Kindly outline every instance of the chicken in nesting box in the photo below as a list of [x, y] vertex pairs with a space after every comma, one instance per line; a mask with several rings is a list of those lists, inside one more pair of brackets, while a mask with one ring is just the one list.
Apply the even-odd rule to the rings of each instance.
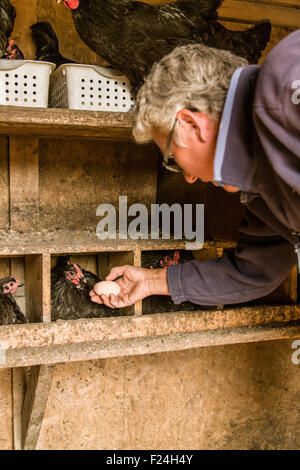
[[22, 53], [16, 44], [14, 40], [8, 41], [14, 27], [14, 23], [16, 15], [16, 11], [15, 9], [9, 0], [0, 0], [0, 58], [9, 59], [25, 59]]
[[16, 288], [23, 286], [24, 284], [20, 282], [13, 277], [5, 277], [0, 280], [0, 325], [19, 324], [26, 323], [27, 321], [20, 309], [12, 294], [18, 289]]
[[199, 43], [219, 49], [225, 49], [245, 58], [251, 63], [256, 63], [270, 38], [271, 25], [269, 20], [263, 20], [256, 23], [253, 27], [243, 31], [231, 31], [217, 21], [218, 17], [217, 10], [224, 0], [179, 0], [161, 5], [151, 5], [146, 3], [129, 0], [64, 0], [65, 6], [71, 9], [74, 23], [77, 31], [82, 40], [95, 52], [115, 68], [123, 72], [129, 79], [136, 93], [153, 65], [177, 46], [193, 43]]
[[39, 22], [32, 25], [30, 27], [32, 34], [33, 39], [36, 45], [36, 60], [37, 60], [55, 63], [58, 68], [61, 64], [71, 63], [75, 63], [75, 62], [62, 56], [59, 51], [59, 44], [58, 39], [54, 30], [50, 23], [43, 21], [44, 22]]
[[51, 271], [51, 312], [52, 320], [56, 320], [60, 319], [67, 320], [71, 319], [101, 317], [118, 316], [122, 313], [117, 309], [112, 309], [104, 305], [93, 303], [90, 299], [89, 293], [100, 279], [94, 274], [83, 269], [77, 263], [68, 264], [68, 256], [59, 257], [57, 264]]

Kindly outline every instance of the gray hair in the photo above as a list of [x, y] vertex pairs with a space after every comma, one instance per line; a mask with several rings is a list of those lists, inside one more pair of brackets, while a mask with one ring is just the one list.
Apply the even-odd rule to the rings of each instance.
[[186, 108], [195, 109], [208, 115], [212, 120], [219, 120], [223, 109], [231, 78], [235, 70], [248, 64], [247, 60], [237, 56], [229, 51], [212, 48], [199, 44], [190, 44], [175, 48], [171, 53], [163, 57], [161, 61], [155, 64], [146, 79], [137, 96], [133, 134], [137, 142], [148, 142], [152, 140], [151, 129], [154, 127], [163, 134], [169, 133], [174, 121], [177, 112], [181, 109]]

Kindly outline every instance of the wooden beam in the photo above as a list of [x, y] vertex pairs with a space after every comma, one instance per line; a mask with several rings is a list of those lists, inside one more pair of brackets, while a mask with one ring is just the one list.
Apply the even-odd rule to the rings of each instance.
[[[0, 256], [18, 256], [28, 254], [39, 254], [43, 253], [60, 254], [65, 253], [76, 254], [98, 253], [109, 252], [126, 252], [138, 250], [164, 250], [185, 249], [187, 243], [183, 240], [165, 240], [161, 239], [157, 240], [134, 240], [128, 239], [122, 240], [117, 238], [116, 240], [100, 240], [94, 231], [72, 230], [59, 230], [51, 232], [44, 230], [41, 232], [23, 233], [16, 233], [9, 231], [2, 231], [0, 234]], [[235, 241], [207, 241], [203, 244], [205, 249], [212, 248], [221, 248], [228, 249], [233, 248], [237, 245]]]
[[26, 363], [28, 365], [32, 365], [38, 362], [49, 364], [54, 364], [64, 362], [71, 362], [118, 357], [140, 355], [171, 351], [177, 351], [194, 348], [267, 341], [274, 340], [292, 340], [296, 338], [300, 338], [300, 322], [295, 323], [242, 327], [238, 328], [198, 331], [188, 333], [172, 334], [165, 336], [161, 336], [137, 337], [129, 339], [123, 339], [115, 341], [95, 341], [81, 344], [75, 343], [71, 343], [67, 345], [49, 346], [42, 348], [31, 349], [31, 351], [24, 351], [24, 349], [15, 350], [7, 353], [7, 359], [10, 364]]
[[25, 280], [26, 302], [26, 308], [27, 318], [32, 322], [50, 322], [51, 318], [50, 305], [51, 301], [50, 296], [50, 255], [46, 253], [47, 254], [33, 255], [25, 255]]
[[53, 376], [55, 366], [41, 365], [31, 367], [31, 371], [26, 391], [24, 403], [22, 411], [22, 446], [24, 450], [35, 450], [38, 439], [47, 402], [51, 387]]
[[14, 450], [22, 450], [22, 431], [21, 416], [24, 399], [25, 389], [25, 380], [26, 368], [17, 367], [12, 369], [12, 397], [13, 427], [13, 446]]
[[281, 26], [295, 29], [300, 27], [300, 12], [299, 5], [289, 5], [289, 6], [275, 2], [273, 5], [266, 1], [266, 3], [260, 3], [252, 1], [234, 0], [225, 0], [218, 12], [220, 19], [225, 20], [234, 20], [240, 22], [253, 23], [262, 19], [269, 19], [274, 26]]
[[[208, 345], [207, 341], [214, 345], [213, 338], [214, 332], [218, 332], [220, 338], [224, 332], [224, 344], [230, 340], [229, 344], [247, 341], [247, 333], [252, 328], [261, 327], [259, 336], [249, 336], [249, 341], [255, 341], [251, 338], [258, 337], [260, 341], [267, 340], [285, 338], [290, 334], [295, 337], [300, 334], [300, 307], [296, 305], [274, 307], [264, 306], [194, 312], [181, 312], [140, 316], [103, 318], [99, 319], [85, 319], [21, 325], [9, 325], [0, 327], [0, 368], [27, 366], [39, 364], [50, 364], [75, 360], [85, 360], [98, 357], [107, 357], [119, 350], [121, 355], [136, 354], [136, 345], [139, 344], [139, 354], [145, 354], [150, 351], [148, 346], [150, 341], [154, 344], [168, 344], [169, 350], [181, 350], [184, 343], [185, 347], [197, 347], [195, 338], [200, 338], [199, 346]], [[239, 334], [239, 328], [243, 329], [242, 335]], [[178, 343], [174, 340], [177, 336], [180, 341]]]
[[[135, 250], [133, 254], [134, 256], [134, 266], [140, 267], [142, 266], [141, 251], [137, 250]], [[134, 304], [134, 315], [142, 315], [142, 301], [139, 301]]]
[[131, 132], [133, 121], [132, 113], [113, 113], [47, 108], [25, 108], [9, 106], [1, 106], [0, 123], [0, 135], [33, 136], [52, 138], [60, 137], [65, 139], [69, 137], [74, 138], [102, 138], [106, 140], [134, 140]]

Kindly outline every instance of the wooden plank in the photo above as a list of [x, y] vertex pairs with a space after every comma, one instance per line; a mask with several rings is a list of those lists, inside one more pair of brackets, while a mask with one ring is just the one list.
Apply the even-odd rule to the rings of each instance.
[[227, 20], [237, 20], [240, 22], [252, 23], [265, 18], [269, 19], [274, 26], [282, 26], [296, 29], [300, 27], [300, 8], [293, 6], [289, 7], [278, 5], [271, 5], [268, 3], [258, 3], [249, 1], [237, 0], [226, 0], [224, 2], [218, 11], [220, 19]]
[[43, 253], [42, 256], [42, 276], [41, 280], [42, 286], [42, 322], [51, 322], [51, 257], [49, 253]]
[[30, 137], [10, 137], [9, 149], [10, 159], [10, 226], [12, 230], [23, 231], [32, 230], [38, 226], [39, 212], [38, 204], [39, 196], [39, 179], [38, 156], [38, 139]]
[[18, 288], [14, 295], [15, 298], [21, 310], [24, 314], [26, 317], [26, 312], [25, 289], [25, 273], [24, 258], [19, 257], [15, 257], [10, 259], [10, 274], [18, 280], [24, 283], [24, 286]]
[[39, 154], [40, 174], [40, 192], [39, 196], [40, 208], [40, 224], [39, 229], [50, 231], [59, 228], [65, 230], [91, 230], [96, 234], [96, 228], [101, 219], [96, 215], [98, 206], [102, 204], [112, 204], [118, 220], [120, 201], [120, 196], [126, 197], [128, 208], [133, 204], [143, 202], [149, 211], [150, 205], [156, 202], [157, 160], [153, 145], [138, 146], [131, 142], [101, 142], [81, 140], [58, 140], [43, 140], [40, 144]]
[[22, 431], [21, 416], [24, 399], [25, 391], [25, 380], [26, 368], [12, 368], [12, 399], [13, 429], [13, 440], [14, 444], [13, 446], [14, 450], [22, 450]]
[[[141, 251], [139, 250], [135, 250], [133, 254], [134, 254], [134, 266], [140, 267], [142, 266], [142, 262]], [[142, 315], [143, 310], [142, 305], [142, 301], [139, 301], [134, 304], [134, 315]]]
[[32, 367], [26, 392], [22, 414], [22, 441], [24, 450], [34, 450], [38, 440], [48, 398], [51, 387], [53, 376], [55, 366], [40, 365]]
[[[299, 0], [247, 0], [250, 1], [252, 3], [259, 5], [258, 6], [262, 4], [272, 4], [276, 5], [278, 4], [286, 8], [293, 7], [300, 8]], [[238, 1], [245, 1], [243, 0], [235, 0]]]
[[[43, 271], [43, 255], [25, 255], [25, 278], [26, 282], [25, 286], [26, 298], [26, 307], [27, 317], [30, 322], [38, 322], [43, 321], [43, 307], [45, 307], [47, 312], [47, 305], [43, 305], [43, 294], [47, 296], [46, 287], [43, 291], [43, 274], [46, 274]], [[50, 290], [48, 286], [48, 294]], [[47, 317], [47, 313], [45, 314]], [[49, 285], [50, 287], [50, 280]]]
[[10, 262], [8, 258], [2, 258], [4, 259], [0, 259], [0, 279], [2, 278], [10, 275]]
[[6, 450], [13, 450], [13, 439], [12, 406], [11, 381], [11, 369], [0, 370], [0, 447], [1, 451]]
[[62, 138], [75, 137], [92, 138], [96, 139], [101, 138], [108, 140], [134, 140], [131, 131], [133, 120], [132, 113], [116, 113], [85, 111], [47, 108], [25, 108], [9, 106], [1, 106], [0, 121], [0, 135], [27, 135], [51, 138], [64, 137]]
[[0, 229], [4, 229], [8, 228], [9, 224], [9, 187], [8, 164], [9, 159], [8, 154], [8, 139], [5, 137], [0, 137]]
[[[164, 250], [185, 249], [187, 243], [183, 240], [165, 240], [161, 239], [157, 240], [133, 240], [129, 239], [123, 240], [118, 238], [118, 233], [116, 240], [99, 240], [95, 232], [86, 230], [64, 230], [48, 231], [45, 229], [39, 232], [27, 233], [17, 233], [13, 231], [0, 231], [0, 256], [13, 256], [29, 254], [49, 253], [56, 254], [66, 253], [75, 254], [113, 252], [121, 251], [125, 252], [137, 250]], [[237, 245], [235, 241], [228, 241], [219, 240], [215, 241], [206, 241], [203, 248], [233, 248]]]
[[[224, 330], [224, 342], [215, 344], [225, 344], [230, 338], [230, 344], [247, 341], [247, 329], [260, 327], [259, 340], [266, 340], [287, 338], [289, 333], [294, 337], [300, 334], [300, 307], [296, 305], [270, 307], [266, 306], [193, 312], [181, 312], [140, 316], [103, 318], [99, 319], [86, 319], [67, 321], [60, 321], [49, 323], [35, 323], [23, 325], [4, 326], [0, 327], [0, 368], [28, 366], [44, 363], [48, 364], [76, 360], [86, 360], [94, 358], [107, 357], [119, 350], [121, 355], [125, 355], [126, 349], [128, 355], [137, 353], [136, 344], [140, 349], [140, 354], [151, 352], [148, 347], [152, 338], [155, 344], [169, 344], [168, 350], [180, 350], [183, 343], [188, 346], [190, 338], [192, 347], [196, 347], [195, 338], [200, 338], [199, 347], [212, 339], [215, 332], [219, 332], [220, 338]], [[245, 332], [240, 337], [239, 328]], [[181, 340], [176, 344], [176, 337]]]
[[289, 323], [285, 324], [250, 326], [236, 328], [202, 331], [198, 331], [187, 333], [171, 334], [166, 336], [161, 336], [137, 337], [129, 339], [122, 339], [115, 341], [97, 341], [79, 344], [73, 342], [67, 345], [51, 346], [41, 348], [26, 350], [22, 349], [8, 350], [6, 358], [7, 364], [14, 367], [17, 365], [36, 365], [37, 363], [50, 364], [65, 362], [86, 361], [94, 359], [99, 359], [137, 355], [152, 354], [160, 352], [173, 351], [177, 351], [194, 348], [246, 343], [252, 342], [271, 341], [287, 339], [291, 341], [295, 338], [300, 338], [300, 321], [293, 323]]

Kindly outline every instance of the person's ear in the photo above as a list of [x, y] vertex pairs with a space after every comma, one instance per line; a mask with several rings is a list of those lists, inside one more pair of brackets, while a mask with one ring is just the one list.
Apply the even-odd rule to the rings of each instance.
[[184, 108], [177, 112], [176, 118], [179, 123], [187, 126], [188, 131], [193, 132], [201, 142], [206, 142], [208, 137], [209, 122], [209, 118], [206, 114], [196, 111], [192, 111], [188, 109]]

